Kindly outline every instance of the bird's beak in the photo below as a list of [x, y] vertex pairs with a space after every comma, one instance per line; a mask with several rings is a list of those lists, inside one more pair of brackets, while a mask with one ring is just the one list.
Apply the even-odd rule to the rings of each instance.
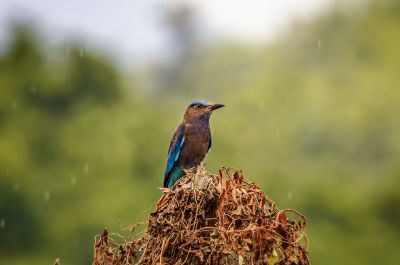
[[216, 104], [218, 103], [214, 104], [211, 104], [209, 108], [211, 111], [224, 107], [226, 105], [220, 104]]

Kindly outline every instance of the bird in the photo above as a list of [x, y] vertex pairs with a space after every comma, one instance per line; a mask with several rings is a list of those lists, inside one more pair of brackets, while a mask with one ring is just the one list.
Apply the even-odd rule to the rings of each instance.
[[190, 103], [186, 109], [181, 124], [176, 129], [170, 142], [167, 159], [167, 163], [164, 176], [164, 181], [163, 186], [166, 188], [172, 188], [176, 181], [186, 174], [185, 171], [191, 168], [199, 166], [206, 156], [211, 147], [212, 143], [210, 125], [209, 123], [210, 117], [214, 110], [224, 107], [225, 105], [216, 103], [212, 103], [204, 100], [197, 100]]

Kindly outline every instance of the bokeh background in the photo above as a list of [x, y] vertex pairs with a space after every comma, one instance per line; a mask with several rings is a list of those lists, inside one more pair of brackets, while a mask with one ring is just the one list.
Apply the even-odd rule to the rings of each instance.
[[296, 208], [308, 217], [309, 251], [313, 264], [400, 264], [400, 15], [400, 0], [320, 1], [146, 1], [53, 1], [3, 0], [0, 8], [0, 264], [51, 264], [59, 256], [63, 264], [91, 264], [93, 236], [106, 227], [117, 232], [135, 222], [145, 220], [159, 197], [169, 140], [187, 105], [192, 99], [206, 99], [228, 105], [212, 117], [213, 148], [206, 160], [207, 170], [215, 172], [223, 165], [243, 169], [249, 180], [256, 181], [280, 208]]

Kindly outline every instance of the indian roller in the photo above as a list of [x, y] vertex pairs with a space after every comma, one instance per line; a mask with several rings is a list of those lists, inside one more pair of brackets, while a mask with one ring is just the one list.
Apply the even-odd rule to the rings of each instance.
[[171, 188], [179, 178], [185, 175], [185, 170], [198, 166], [202, 162], [212, 145], [211, 134], [209, 120], [213, 111], [225, 106], [222, 104], [215, 104], [205, 101], [193, 101], [186, 109], [182, 122], [177, 128], [171, 140], [169, 148], [166, 168], [164, 178], [164, 187]]

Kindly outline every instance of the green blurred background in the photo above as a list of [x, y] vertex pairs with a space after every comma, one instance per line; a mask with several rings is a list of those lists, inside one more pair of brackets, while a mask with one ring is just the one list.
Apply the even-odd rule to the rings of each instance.
[[308, 217], [309, 251], [313, 264], [400, 264], [400, 88], [400, 1], [380, 1], [360, 1], [355, 5], [338, 4], [311, 20], [294, 24], [290, 30], [274, 41], [261, 45], [246, 45], [228, 41], [207, 45], [195, 45], [190, 40], [190, 27], [186, 27], [191, 12], [184, 11], [175, 13], [169, 22], [182, 46], [173, 59], [130, 68], [123, 67], [107, 49], [86, 49], [83, 43], [73, 40], [53, 45], [36, 25], [16, 20], [9, 22], [10, 36], [1, 42], [0, 57], [0, 264], [50, 264], [59, 256], [63, 264], [91, 264], [93, 237], [105, 227], [117, 232], [135, 222], [145, 220], [161, 194], [160, 189], [169, 140], [187, 105], [193, 99], [204, 98], [228, 105], [212, 117], [214, 146], [206, 160], [207, 170], [215, 172], [223, 165], [242, 169], [249, 180], [254, 181], [282, 208], [296, 208]]

